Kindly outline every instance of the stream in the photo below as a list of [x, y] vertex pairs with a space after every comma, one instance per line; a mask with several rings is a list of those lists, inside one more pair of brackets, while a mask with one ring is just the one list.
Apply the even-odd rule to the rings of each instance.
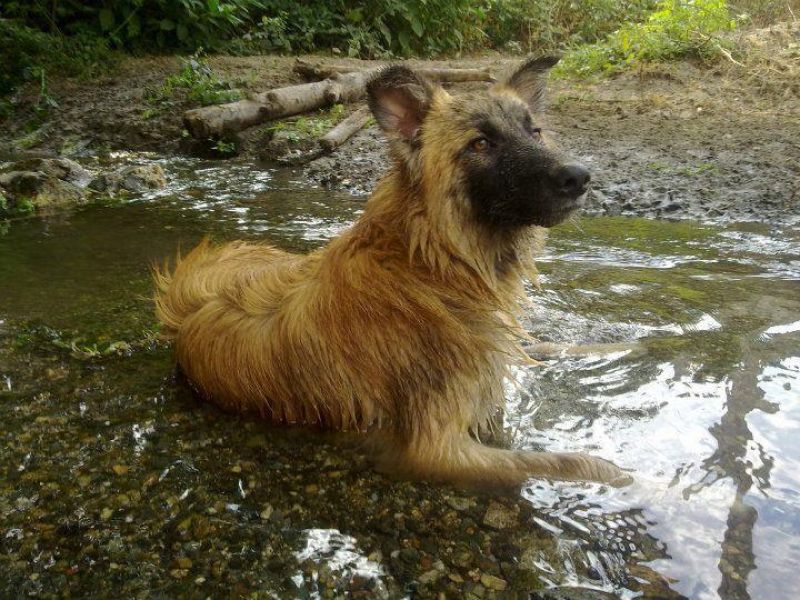
[[588, 451], [630, 470], [636, 483], [617, 490], [600, 485], [530, 482], [517, 497], [477, 495], [444, 486], [389, 480], [375, 473], [350, 439], [269, 425], [227, 414], [200, 402], [174, 373], [169, 347], [156, 337], [149, 269], [209, 234], [215, 239], [258, 238], [299, 253], [311, 250], [337, 234], [359, 215], [365, 199], [311, 187], [292, 171], [256, 169], [251, 164], [119, 155], [117, 162], [156, 160], [171, 177], [167, 189], [53, 216], [0, 223], [0, 596], [335, 598], [524, 597], [534, 589], [541, 598], [795, 598], [800, 583], [800, 230], [754, 222], [728, 224], [578, 216], [554, 229], [539, 264], [542, 280], [525, 325], [540, 340], [581, 344], [630, 343], [629, 351], [553, 360], [513, 372], [504, 419], [507, 443], [518, 448]]

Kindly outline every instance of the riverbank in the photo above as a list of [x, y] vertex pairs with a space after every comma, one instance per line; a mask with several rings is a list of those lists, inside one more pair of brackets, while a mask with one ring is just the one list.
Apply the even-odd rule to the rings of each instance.
[[[594, 183], [585, 201], [585, 213], [707, 220], [751, 220], [781, 223], [795, 219], [800, 198], [800, 87], [795, 76], [800, 72], [800, 25], [787, 24], [746, 34], [749, 64], [741, 66], [726, 61], [712, 66], [687, 62], [645, 65], [636, 70], [592, 82], [552, 77], [545, 125], [564, 148], [593, 169]], [[32, 111], [21, 108], [0, 127], [0, 159], [34, 156], [65, 156], [79, 161], [116, 150], [153, 151], [161, 155], [195, 153], [182, 128], [181, 114], [191, 104], [179, 94], [164, 95], [165, 81], [179, 73], [183, 64], [178, 57], [128, 58], [113, 75], [93, 82], [52, 81], [49, 93], [58, 99], [35, 129], [31, 128]], [[315, 160], [302, 169], [302, 175], [324, 187], [347, 190], [359, 195], [367, 194], [387, 167], [383, 137], [374, 125], [360, 132], [332, 155]], [[302, 81], [292, 70], [293, 57], [209, 57], [206, 62], [215, 79], [245, 95]], [[231, 161], [251, 161], [260, 157], [275, 124], [266, 124], [246, 131], [234, 141], [237, 154]], [[412, 65], [488, 68], [498, 76], [521, 59], [500, 55], [449, 61], [408, 61]], [[336, 59], [337, 63], [366, 69], [377, 62]], [[475, 83], [455, 85], [456, 90], [485, 85]], [[30, 104], [36, 100], [36, 90], [31, 90]]]

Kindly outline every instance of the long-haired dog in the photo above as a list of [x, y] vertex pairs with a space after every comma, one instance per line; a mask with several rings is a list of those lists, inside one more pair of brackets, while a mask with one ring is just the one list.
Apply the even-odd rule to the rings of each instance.
[[533, 257], [543, 243], [547, 228], [564, 220], [577, 205], [589, 179], [588, 170], [567, 161], [537, 125], [546, 74], [557, 59], [544, 58], [527, 61], [506, 80], [481, 93], [454, 96], [403, 66], [386, 67], [368, 82], [368, 102], [376, 120], [390, 141], [393, 166], [377, 187], [361, 217], [342, 235], [308, 256], [294, 255], [264, 244], [237, 242], [216, 246], [204, 242], [178, 263], [173, 273], [157, 272], [156, 311], [165, 333], [174, 339], [178, 364], [204, 397], [226, 410], [256, 414], [278, 423], [314, 424], [328, 429], [364, 431], [375, 444], [379, 466], [402, 476], [476, 484], [518, 484], [531, 477], [623, 483], [628, 477], [612, 463], [583, 454], [516, 451], [482, 445], [474, 436], [504, 404], [503, 381], [510, 364], [526, 360], [519, 343], [524, 335], [515, 317], [524, 298], [523, 280], [536, 274]]

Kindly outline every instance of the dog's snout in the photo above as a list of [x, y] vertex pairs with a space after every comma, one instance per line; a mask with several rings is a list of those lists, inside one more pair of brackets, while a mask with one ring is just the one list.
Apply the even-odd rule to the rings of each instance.
[[570, 164], [560, 168], [555, 175], [557, 188], [566, 195], [577, 197], [584, 192], [591, 178], [590, 172], [584, 167], [578, 164]]

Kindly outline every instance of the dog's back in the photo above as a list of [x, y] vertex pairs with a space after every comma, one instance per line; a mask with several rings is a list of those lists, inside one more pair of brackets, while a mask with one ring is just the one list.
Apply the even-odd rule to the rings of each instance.
[[[308, 415], [303, 414], [303, 405], [294, 406], [290, 401], [285, 408], [264, 402], [265, 388], [279, 379], [267, 376], [267, 370], [284, 368], [286, 361], [274, 352], [275, 337], [286, 334], [286, 320], [292, 318], [292, 296], [308, 282], [308, 273], [315, 269], [316, 255], [300, 256], [285, 252], [268, 245], [238, 242], [214, 246], [206, 239], [186, 256], [178, 259], [174, 270], [158, 269], [155, 274], [157, 289], [155, 300], [157, 318], [162, 323], [162, 336], [174, 340], [177, 361], [204, 396], [226, 409], [239, 412], [259, 412], [281, 421], [306, 421]], [[285, 390], [273, 390], [276, 398], [287, 396]]]

